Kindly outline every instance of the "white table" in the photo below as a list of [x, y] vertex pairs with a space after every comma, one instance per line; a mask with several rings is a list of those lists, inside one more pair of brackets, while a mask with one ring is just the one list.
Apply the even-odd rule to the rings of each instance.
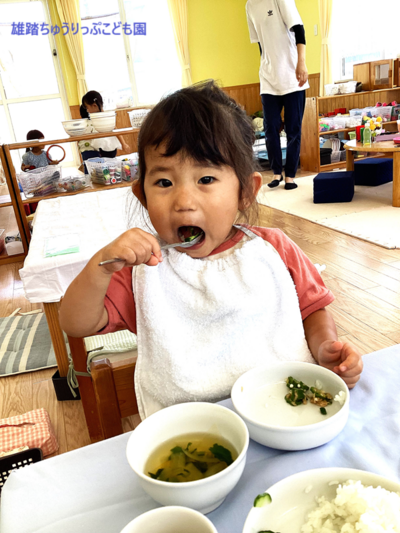
[[[126, 444], [130, 433], [70, 452], [17, 471], [10, 476], [4, 487], [1, 500], [0, 531], [6, 533], [119, 533], [123, 527], [139, 514], [159, 506], [141, 488], [125, 457]], [[314, 468], [336, 466], [368, 470], [399, 481], [400, 405], [398, 399], [398, 377], [400, 373], [400, 345], [364, 356], [365, 367], [361, 380], [351, 392], [349, 421], [341, 434], [328, 444], [312, 450], [297, 452], [284, 452], [264, 447], [251, 441], [244, 473], [238, 484], [218, 509], [208, 515], [220, 533], [240, 533], [255, 496], [276, 482], [294, 473]], [[222, 403], [231, 408], [230, 399]]]
[[[28, 255], [20, 272], [26, 298], [32, 303], [43, 303], [50, 331], [60, 376], [67, 376], [69, 363], [63, 334], [58, 323], [58, 309], [60, 300], [73, 280], [82, 270], [92, 256], [99, 250], [131, 227], [138, 227], [149, 231], [141, 214], [142, 210], [130, 187], [126, 187], [56, 198], [40, 201], [36, 213], [33, 233]], [[79, 234], [80, 252], [45, 258], [44, 254], [45, 242], [48, 237], [62, 236], [68, 234]]]

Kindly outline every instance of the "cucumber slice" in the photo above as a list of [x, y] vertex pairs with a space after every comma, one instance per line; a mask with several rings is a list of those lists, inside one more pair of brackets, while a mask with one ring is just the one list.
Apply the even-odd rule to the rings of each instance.
[[271, 496], [267, 493], [262, 493], [264, 494], [260, 494], [255, 498], [253, 506], [256, 507], [263, 507], [271, 503], [273, 501], [272, 500]]

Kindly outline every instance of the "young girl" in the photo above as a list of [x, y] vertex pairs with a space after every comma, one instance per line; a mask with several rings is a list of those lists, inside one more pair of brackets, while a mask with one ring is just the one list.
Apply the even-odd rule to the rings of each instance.
[[[128, 329], [138, 335], [138, 358], [135, 373], [135, 387], [141, 418], [169, 405], [187, 401], [216, 401], [228, 396], [235, 380], [250, 368], [279, 361], [296, 360], [318, 363], [336, 372], [352, 387], [358, 382], [362, 368], [361, 356], [352, 345], [338, 341], [335, 324], [325, 306], [333, 301], [333, 295], [324, 285], [315, 267], [297, 246], [280, 230], [235, 224], [238, 213], [249, 217], [256, 207], [255, 197], [262, 183], [262, 176], [254, 170], [253, 150], [254, 133], [247, 115], [212, 82], [180, 90], [165, 98], [150, 112], [141, 128], [139, 139], [139, 181], [133, 185], [133, 192], [146, 210], [158, 236], [136, 228], [129, 230], [95, 254], [81, 273], [71, 284], [63, 300], [60, 313], [61, 326], [69, 335], [77, 337]], [[191, 235], [200, 233], [203, 237], [193, 247], [161, 250], [161, 244], [180, 242]], [[124, 261], [98, 266], [101, 262], [118, 257]]]
[[[112, 158], [116, 156], [119, 149], [129, 153], [130, 149], [123, 136], [117, 136], [115, 137], [110, 137], [95, 139], [88, 141], [79, 141], [78, 146], [82, 154], [82, 158], [84, 161], [90, 158], [97, 157], [105, 157]], [[96, 91], [90, 91], [82, 97], [82, 104], [80, 107], [80, 114], [82, 118], [89, 118], [89, 113], [94, 113], [103, 112], [103, 100], [101, 94]], [[94, 131], [93, 126], [89, 125], [85, 133], [91, 133]]]
[[[48, 158], [46, 152], [42, 149], [46, 146], [43, 144], [39, 144], [34, 147], [26, 149], [26, 153], [22, 157], [21, 171], [30, 170], [34, 168], [38, 168], [45, 167], [49, 165], [54, 165], [58, 164], [58, 161], [53, 161]], [[40, 140], [44, 139], [43, 133], [38, 130], [32, 130], [27, 133], [27, 140], [39, 139]]]

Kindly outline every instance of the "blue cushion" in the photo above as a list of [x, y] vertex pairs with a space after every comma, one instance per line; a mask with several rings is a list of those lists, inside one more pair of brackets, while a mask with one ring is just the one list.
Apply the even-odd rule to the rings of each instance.
[[368, 158], [361, 161], [355, 162], [355, 167], [354, 171], [355, 175], [355, 185], [360, 185], [377, 186], [389, 182], [393, 180], [393, 160], [390, 158]]
[[354, 171], [348, 172], [332, 172], [320, 173], [314, 177], [313, 183], [314, 193], [314, 203], [328, 203], [349, 202], [353, 199], [354, 193]]

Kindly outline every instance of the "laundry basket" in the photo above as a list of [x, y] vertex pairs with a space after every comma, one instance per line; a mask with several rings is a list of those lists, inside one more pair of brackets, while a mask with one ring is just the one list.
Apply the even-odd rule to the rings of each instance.
[[45, 196], [60, 192], [61, 189], [59, 188], [58, 183], [62, 176], [62, 170], [61, 166], [55, 165], [50, 165], [47, 167], [43, 167], [34, 169], [28, 172], [19, 173], [17, 176], [18, 180], [22, 187], [24, 193], [27, 198]]
[[135, 110], [128, 112], [128, 114], [130, 118], [131, 124], [133, 128], [140, 128], [145, 118], [150, 111], [150, 109], [137, 109], [139, 110]]
[[104, 185], [109, 185], [122, 182], [121, 171], [121, 160], [114, 158], [92, 158], [85, 161], [92, 182]]

